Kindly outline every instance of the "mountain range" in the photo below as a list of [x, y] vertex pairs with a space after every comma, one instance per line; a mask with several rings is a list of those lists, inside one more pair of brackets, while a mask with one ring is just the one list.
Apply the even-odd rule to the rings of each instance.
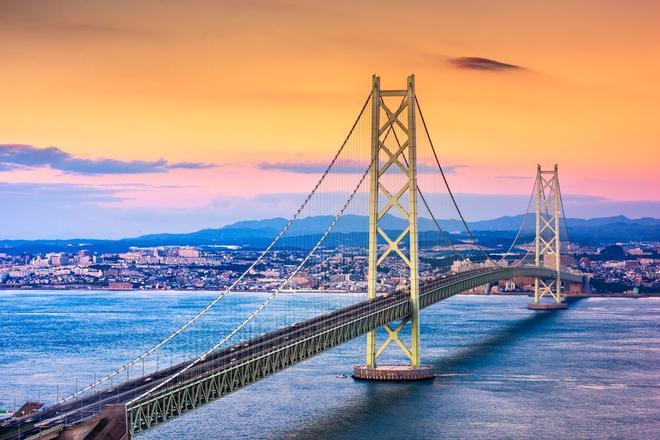
[[[54, 240], [0, 240], [0, 252], [10, 253], [71, 251], [82, 248], [102, 252], [115, 252], [125, 250], [133, 246], [203, 245], [235, 245], [257, 247], [266, 246], [287, 223], [287, 219], [281, 218], [241, 221], [218, 228], [203, 229], [195, 232], [174, 234], [170, 233], [152, 234], [116, 240], [82, 239]], [[660, 241], [660, 219], [650, 218], [629, 219], [625, 215], [590, 219], [567, 218], [566, 222], [570, 240], [588, 244], [603, 244], [630, 241]], [[530, 237], [534, 234], [535, 219], [533, 214], [513, 216], [506, 216], [488, 220], [469, 222], [468, 226], [482, 242], [492, 244], [510, 242], [524, 220], [523, 237]], [[310, 240], [318, 238], [333, 220], [333, 216], [312, 216], [300, 219], [293, 223], [286, 234], [285, 241], [307, 236]], [[350, 236], [357, 240], [364, 240], [368, 231], [368, 216], [347, 215], [341, 218], [326, 241], [329, 246], [338, 242], [337, 236]], [[451, 219], [437, 220], [440, 227], [457, 239], [467, 238], [464, 227], [459, 220]], [[418, 231], [425, 240], [434, 241], [434, 236], [440, 237], [432, 219], [421, 217], [418, 221]], [[400, 231], [406, 226], [406, 220], [388, 214], [381, 221], [381, 227], [387, 230]], [[561, 225], [563, 235], [565, 227]]]

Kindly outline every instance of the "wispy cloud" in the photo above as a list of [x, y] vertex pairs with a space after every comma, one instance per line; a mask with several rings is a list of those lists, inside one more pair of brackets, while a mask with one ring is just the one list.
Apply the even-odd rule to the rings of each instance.
[[[418, 172], [423, 173], [438, 173], [437, 164], [418, 163], [417, 168]], [[456, 173], [461, 169], [467, 168], [468, 165], [456, 164], [454, 165], [443, 165], [443, 171], [447, 174], [452, 174]]]
[[534, 176], [530, 175], [527, 176], [523, 175], [501, 175], [497, 176], [494, 176], [494, 178], [502, 180], [530, 180], [534, 178]]
[[159, 173], [174, 169], [201, 169], [214, 167], [214, 164], [198, 162], [187, 162], [171, 163], [163, 159], [152, 161], [143, 161], [139, 160], [127, 161], [106, 158], [96, 159], [88, 159], [75, 156], [56, 147], [38, 148], [30, 145], [14, 144], [0, 144], [0, 171], [7, 171], [27, 168], [48, 167], [68, 173], [88, 175], [111, 174], [136, 174]]
[[448, 62], [457, 67], [463, 69], [498, 72], [518, 70], [524, 70], [524, 67], [517, 65], [502, 62], [491, 59], [480, 57], [458, 57], [456, 58], [450, 58]]
[[[260, 162], [255, 165], [259, 169], [269, 171], [279, 171], [302, 174], [321, 174], [327, 167], [329, 163], [317, 162], [301, 162], [288, 161], [284, 162]], [[337, 163], [333, 172], [337, 172], [351, 174], [363, 172], [367, 165], [367, 164], [359, 165], [363, 170], [359, 170], [357, 162], [350, 162]]]
[[[285, 162], [260, 162], [256, 164], [257, 168], [263, 170], [271, 170], [302, 174], [319, 174], [325, 171], [328, 165], [327, 163], [319, 162], [310, 162], [304, 161], [300, 162], [290, 161]], [[365, 162], [349, 161], [339, 161], [334, 166], [332, 172], [336, 173], [353, 174], [363, 173], [369, 164]], [[436, 164], [417, 163], [417, 169], [419, 173], [431, 173], [438, 172]], [[465, 165], [452, 165], [443, 167], [444, 173], [455, 173], [461, 168], [465, 168]]]
[[167, 169], [203, 169], [212, 168], [218, 166], [217, 164], [202, 162], [179, 162], [177, 163], [167, 163], [166, 166]]
[[0, 197], [14, 209], [21, 204], [21, 201], [29, 201], [33, 206], [37, 201], [40, 203], [56, 203], [62, 206], [73, 207], [83, 204], [93, 204], [113, 202], [119, 202], [124, 200], [116, 194], [116, 188], [102, 187], [91, 185], [67, 184], [29, 183], [14, 183], [0, 182]]

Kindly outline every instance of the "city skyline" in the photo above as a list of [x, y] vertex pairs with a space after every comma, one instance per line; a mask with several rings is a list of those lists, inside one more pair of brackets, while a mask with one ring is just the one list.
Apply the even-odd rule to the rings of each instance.
[[[68, 238], [75, 236], [111, 238], [157, 232], [182, 232], [220, 226], [239, 220], [290, 215], [342, 139], [367, 93], [371, 74], [380, 74], [386, 87], [398, 84], [411, 72], [416, 73], [419, 96], [449, 178], [470, 221], [524, 211], [537, 162], [547, 167], [559, 162], [569, 217], [595, 217], [616, 215], [660, 217], [658, 193], [658, 107], [660, 63], [655, 60], [660, 37], [653, 21], [659, 11], [656, 3], [639, 1], [634, 9], [616, 2], [532, 4], [514, 1], [491, 3], [421, 2], [404, 17], [397, 13], [400, 3], [374, 9], [372, 4], [293, 2], [193, 2], [195, 7], [146, 1], [138, 4], [68, 1], [53, 5], [30, 2], [1, 2], [0, 46], [11, 61], [0, 72], [0, 87], [5, 105], [0, 111], [0, 197], [13, 214], [5, 223], [1, 238]], [[361, 17], [373, 12], [379, 26], [367, 26]], [[449, 208], [442, 217], [456, 218]]]

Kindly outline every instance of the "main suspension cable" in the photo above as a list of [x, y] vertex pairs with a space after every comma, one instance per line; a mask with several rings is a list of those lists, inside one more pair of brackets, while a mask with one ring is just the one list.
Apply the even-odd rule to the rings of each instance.
[[566, 238], [568, 250], [571, 256], [573, 254], [571, 242], [568, 230], [568, 225], [565, 212], [564, 206], [563, 197], [560, 186], [558, 176], [557, 179], [557, 184], [558, 194], [560, 201], [561, 208], [564, 225], [566, 232]]
[[528, 216], [532, 201], [534, 197], [536, 181], [533, 186], [529, 201], [522, 220], [518, 230], [514, 239], [507, 251], [503, 255], [497, 262], [498, 264], [502, 262], [508, 255], [514, 247], [522, 232], [523, 228]]
[[[444, 239], [450, 246], [463, 260], [467, 260], [467, 258], [464, 254], [459, 251], [440, 225], [430, 207], [422, 191], [418, 184], [416, 184], [417, 192], [419, 195], [431, 218], [439, 232]], [[393, 131], [398, 147], [401, 148], [401, 144], [395, 131]], [[401, 154], [407, 167], [410, 167], [409, 163], [405, 154]]]
[[221, 346], [248, 324], [264, 309], [269, 305], [280, 292], [302, 268], [325, 240], [345, 211], [361, 186], [373, 165], [373, 160], [362, 175], [358, 183], [346, 201], [324, 233], [311, 250], [295, 269], [270, 295], [266, 300], [262, 303], [240, 324], [226, 336], [203, 353], [183, 368], [163, 381], [127, 403], [128, 406], [160, 389], [199, 363], [206, 359], [206, 357]]
[[487, 261], [492, 261], [498, 266], [500, 264], [491, 259], [478, 242], [477, 238], [475, 237], [467, 223], [459, 207], [452, 191], [450, 187], [442, 166], [441, 165], [436, 151], [434, 146], [418, 100], [415, 95], [415, 100], [425, 132], [433, 153], [435, 160], [451, 199], [454, 206], [468, 234], [472, 239], [479, 251], [483, 254]]
[[371, 93], [370, 93], [342, 144], [312, 190], [304, 200], [296, 212], [289, 220], [276, 236], [266, 249], [262, 251], [256, 260], [228, 287], [223, 291], [204, 308], [192, 318], [168, 336], [135, 358], [111, 373], [60, 400], [61, 404], [76, 397], [90, 390], [96, 390], [97, 386], [104, 383], [128, 369], [154, 352], [166, 344], [171, 340], [180, 334], [210, 310], [242, 281], [244, 277], [256, 267], [270, 251], [285, 233], [307, 205], [335, 164], [338, 158], [351, 137], [366, 108], [371, 98]]

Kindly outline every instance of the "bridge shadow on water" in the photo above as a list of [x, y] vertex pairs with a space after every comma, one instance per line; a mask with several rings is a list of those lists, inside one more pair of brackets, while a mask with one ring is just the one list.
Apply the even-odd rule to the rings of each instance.
[[[423, 411], [415, 407], [416, 402], [422, 394], [433, 393], [435, 398], [441, 398], [448, 388], [442, 388], [443, 382], [448, 379], [442, 376], [477, 370], [489, 359], [496, 356], [500, 350], [535, 331], [542, 329], [558, 319], [563, 313], [570, 312], [570, 310], [537, 312], [531, 316], [515, 323], [486, 338], [473, 342], [471, 346], [447, 358], [439, 359], [425, 363], [432, 365], [439, 376], [433, 381], [402, 383], [372, 382], [361, 382], [366, 388], [365, 393], [342, 406], [319, 416], [314, 422], [299, 426], [290, 431], [276, 433], [272, 438], [303, 439], [314, 439], [331, 438], [335, 439], [364, 438], [365, 433], [380, 438], [422, 438], [413, 431], [404, 431], [415, 425], [405, 417], [401, 418], [401, 413], [416, 414], [423, 418]], [[401, 431], [393, 432], [391, 423], [382, 423], [398, 416]], [[577, 304], [583, 298], [568, 298], [567, 303]]]

